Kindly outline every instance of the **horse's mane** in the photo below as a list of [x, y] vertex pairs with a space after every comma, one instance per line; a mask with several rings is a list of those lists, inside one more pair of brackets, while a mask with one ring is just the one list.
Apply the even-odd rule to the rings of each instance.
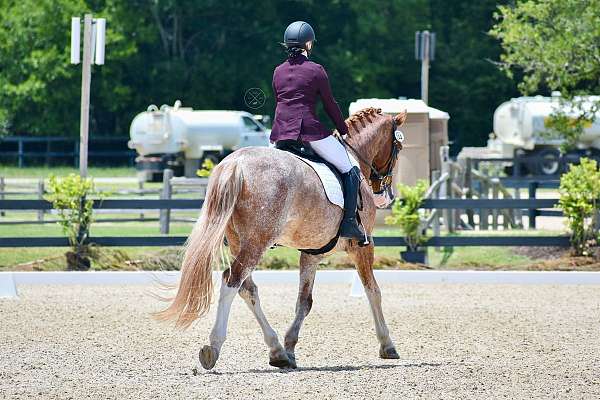
[[354, 113], [345, 121], [348, 126], [349, 130], [349, 135], [352, 136], [352, 133], [359, 133], [372, 124], [377, 121], [383, 116], [382, 111], [380, 108], [369, 107], [358, 111]]

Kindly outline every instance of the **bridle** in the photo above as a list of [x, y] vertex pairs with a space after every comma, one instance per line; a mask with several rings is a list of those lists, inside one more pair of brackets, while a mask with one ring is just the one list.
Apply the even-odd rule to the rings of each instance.
[[350, 149], [351, 149], [358, 159], [370, 167], [371, 173], [369, 179], [372, 189], [375, 194], [379, 194], [391, 190], [393, 175], [393, 170], [397, 160], [399, 152], [403, 147], [402, 143], [404, 139], [402, 132], [398, 129], [397, 124], [394, 118], [392, 118], [392, 124], [391, 135], [393, 140], [390, 155], [385, 164], [382, 171], [378, 171], [371, 162], [367, 161], [358, 153], [354, 147], [347, 142], [344, 138], [340, 136], [342, 143]]

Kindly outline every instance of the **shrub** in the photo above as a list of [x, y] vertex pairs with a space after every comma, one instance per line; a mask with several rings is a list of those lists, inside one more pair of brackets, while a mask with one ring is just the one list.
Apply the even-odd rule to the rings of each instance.
[[215, 164], [211, 159], [207, 158], [203, 161], [202, 166], [202, 168], [197, 171], [197, 175], [200, 177], [209, 177], [213, 170], [215, 166]]
[[90, 224], [93, 222], [93, 201], [87, 197], [94, 192], [94, 188], [93, 181], [88, 178], [83, 178], [75, 174], [71, 174], [66, 177], [60, 179], [55, 176], [51, 176], [49, 182], [49, 194], [46, 199], [51, 201], [54, 209], [58, 212], [59, 221], [58, 222], [74, 250], [74, 254], [67, 254], [70, 269], [74, 267], [78, 269], [89, 268], [89, 261], [86, 257], [86, 249], [84, 245], [85, 240], [88, 236]]
[[598, 200], [600, 196], [600, 175], [596, 161], [585, 158], [582, 158], [579, 165], [570, 165], [569, 171], [561, 176], [559, 189], [560, 195], [559, 205], [563, 212], [571, 235], [571, 244], [574, 255], [585, 256], [591, 255], [593, 248], [598, 243]]
[[403, 230], [408, 249], [412, 251], [416, 251], [420, 245], [426, 242], [427, 238], [423, 230], [421, 216], [419, 209], [428, 188], [428, 183], [424, 180], [419, 180], [414, 187], [403, 184], [398, 185], [399, 196], [395, 201], [392, 207], [392, 215], [386, 218], [386, 224], [397, 225]]

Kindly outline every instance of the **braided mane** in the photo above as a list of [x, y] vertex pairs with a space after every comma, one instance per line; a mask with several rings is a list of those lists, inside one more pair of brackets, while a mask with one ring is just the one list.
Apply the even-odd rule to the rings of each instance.
[[348, 126], [349, 130], [358, 133], [376, 120], [381, 116], [383, 116], [382, 111], [380, 108], [369, 107], [358, 111], [353, 114], [345, 121]]

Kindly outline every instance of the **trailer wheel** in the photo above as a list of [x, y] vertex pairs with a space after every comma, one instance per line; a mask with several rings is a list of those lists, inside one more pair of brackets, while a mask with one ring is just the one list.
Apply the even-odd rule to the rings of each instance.
[[536, 163], [537, 167], [537, 174], [545, 176], [553, 176], [558, 174], [560, 170], [560, 152], [556, 149], [548, 148], [540, 151], [535, 154], [538, 158]]

